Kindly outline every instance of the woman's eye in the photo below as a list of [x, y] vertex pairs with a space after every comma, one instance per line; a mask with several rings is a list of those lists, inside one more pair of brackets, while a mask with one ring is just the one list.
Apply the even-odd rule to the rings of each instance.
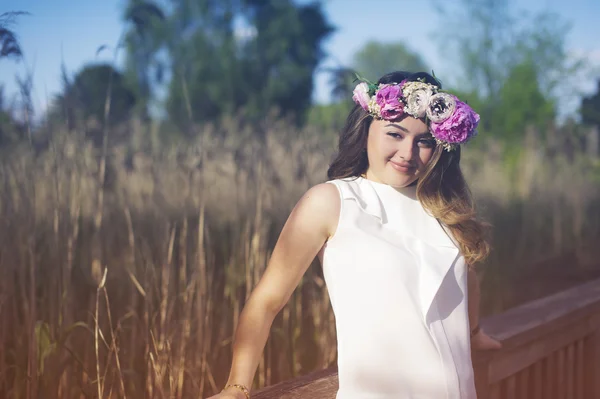
[[390, 136], [396, 138], [402, 138], [402, 136], [400, 134], [392, 132], [388, 132], [390, 133], [386, 133]]
[[428, 148], [432, 148], [435, 144], [434, 140], [430, 139], [422, 139], [424, 140], [419, 140], [418, 144], [423, 147]]

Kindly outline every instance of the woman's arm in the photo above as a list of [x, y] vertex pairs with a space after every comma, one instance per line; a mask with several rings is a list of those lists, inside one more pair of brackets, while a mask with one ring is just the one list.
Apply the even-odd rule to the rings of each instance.
[[471, 331], [478, 326], [479, 320], [480, 292], [480, 288], [479, 283], [476, 272], [473, 267], [469, 267], [467, 272], [468, 298], [468, 310], [469, 320]]
[[334, 234], [339, 216], [340, 200], [337, 188], [331, 184], [324, 183], [313, 187], [304, 194], [292, 211], [281, 232], [265, 271], [259, 282], [253, 291], [241, 314], [234, 339], [232, 364], [227, 384], [242, 384], [250, 389], [255, 373], [267, 340], [272, 323], [276, 315], [285, 305], [307, 269], [327, 239]]
[[488, 335], [482, 330], [479, 327], [480, 303], [480, 284], [476, 272], [473, 268], [469, 268], [467, 277], [468, 295], [468, 307], [469, 321], [471, 332], [471, 344], [473, 349], [481, 350], [500, 349], [502, 346], [501, 342]]

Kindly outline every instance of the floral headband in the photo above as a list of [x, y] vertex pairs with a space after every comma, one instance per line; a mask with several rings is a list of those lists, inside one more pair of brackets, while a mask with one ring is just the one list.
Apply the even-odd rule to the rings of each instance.
[[375, 118], [394, 121], [406, 114], [416, 118], [426, 118], [431, 133], [438, 144], [443, 146], [445, 150], [450, 151], [465, 143], [477, 135], [477, 128], [480, 117], [470, 106], [460, 100], [455, 96], [441, 91], [438, 86], [420, 81], [409, 81], [405, 79], [401, 83], [381, 84], [377, 85], [364, 81], [358, 84], [353, 92], [353, 100]]

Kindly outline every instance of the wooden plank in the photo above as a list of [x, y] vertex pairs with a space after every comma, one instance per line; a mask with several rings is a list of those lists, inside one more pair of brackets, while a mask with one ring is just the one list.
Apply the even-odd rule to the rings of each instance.
[[584, 392], [584, 375], [585, 371], [584, 366], [584, 339], [577, 340], [576, 347], [575, 355], [576, 361], [575, 390], [575, 399], [585, 399]]
[[546, 383], [545, 392], [545, 397], [549, 399], [557, 399], [556, 378], [557, 363], [556, 365], [557, 358], [557, 353], [551, 353], [546, 360], [546, 368], [545, 372], [546, 376], [545, 379]]
[[491, 357], [491, 353], [487, 352], [472, 357], [477, 397], [479, 399], [489, 399], [490, 397], [489, 368], [489, 361]]
[[567, 399], [566, 395], [565, 384], [565, 350], [561, 348], [558, 352], [557, 367], [556, 377], [557, 385], [557, 389], [558, 395], [556, 396], [560, 399]]
[[518, 375], [517, 384], [518, 395], [516, 396], [520, 399], [530, 399], [531, 397], [530, 393], [531, 379], [531, 375], [532, 367], [523, 369]]
[[497, 383], [490, 386], [490, 391], [489, 389], [490, 394], [489, 398], [492, 399], [502, 399], [501, 390], [501, 384], [499, 383]]
[[577, 325], [566, 328], [560, 331], [556, 331], [541, 337], [536, 341], [529, 344], [506, 351], [501, 351], [490, 360], [489, 371], [489, 382], [492, 383], [505, 379], [509, 376], [523, 369], [548, 356], [548, 354], [560, 349], [592, 333], [589, 326], [585, 321]]
[[515, 375], [510, 375], [506, 380], [506, 392], [505, 397], [508, 398], [516, 398], [517, 392], [517, 376]]
[[584, 361], [585, 373], [584, 380], [585, 378], [585, 398], [596, 398], [600, 397], [600, 330], [597, 330], [585, 339], [585, 357]]
[[593, 281], [547, 297], [535, 300], [506, 311], [500, 314], [487, 317], [481, 321], [482, 328], [499, 339], [503, 341], [504, 346], [516, 346], [536, 339], [536, 335], [546, 333], [548, 328], [554, 328], [570, 324], [572, 319], [596, 313], [600, 310], [600, 279]]
[[533, 368], [532, 385], [532, 392], [531, 399], [543, 399], [543, 369], [544, 361], [539, 361], [534, 364]]
[[278, 384], [252, 392], [252, 399], [276, 399], [280, 398], [285, 399], [311, 398], [334, 399], [338, 389], [337, 368], [327, 369], [308, 374], [298, 378], [282, 382]]
[[566, 394], [568, 398], [574, 398], [575, 394], [574, 384], [575, 374], [574, 376], [575, 370], [575, 360], [574, 353], [575, 345], [577, 341], [575, 341], [566, 348]]
[[479, 399], [490, 399], [490, 385], [488, 381], [488, 372], [487, 365], [483, 366], [477, 367], [474, 368], [475, 380], [475, 385], [477, 397]]

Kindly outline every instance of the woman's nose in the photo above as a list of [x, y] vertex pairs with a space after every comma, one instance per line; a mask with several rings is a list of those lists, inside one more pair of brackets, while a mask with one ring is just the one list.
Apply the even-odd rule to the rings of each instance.
[[400, 144], [400, 149], [399, 147], [398, 152], [401, 158], [402, 158], [407, 162], [412, 160], [414, 156], [415, 150], [415, 143], [413, 139], [407, 138]]

